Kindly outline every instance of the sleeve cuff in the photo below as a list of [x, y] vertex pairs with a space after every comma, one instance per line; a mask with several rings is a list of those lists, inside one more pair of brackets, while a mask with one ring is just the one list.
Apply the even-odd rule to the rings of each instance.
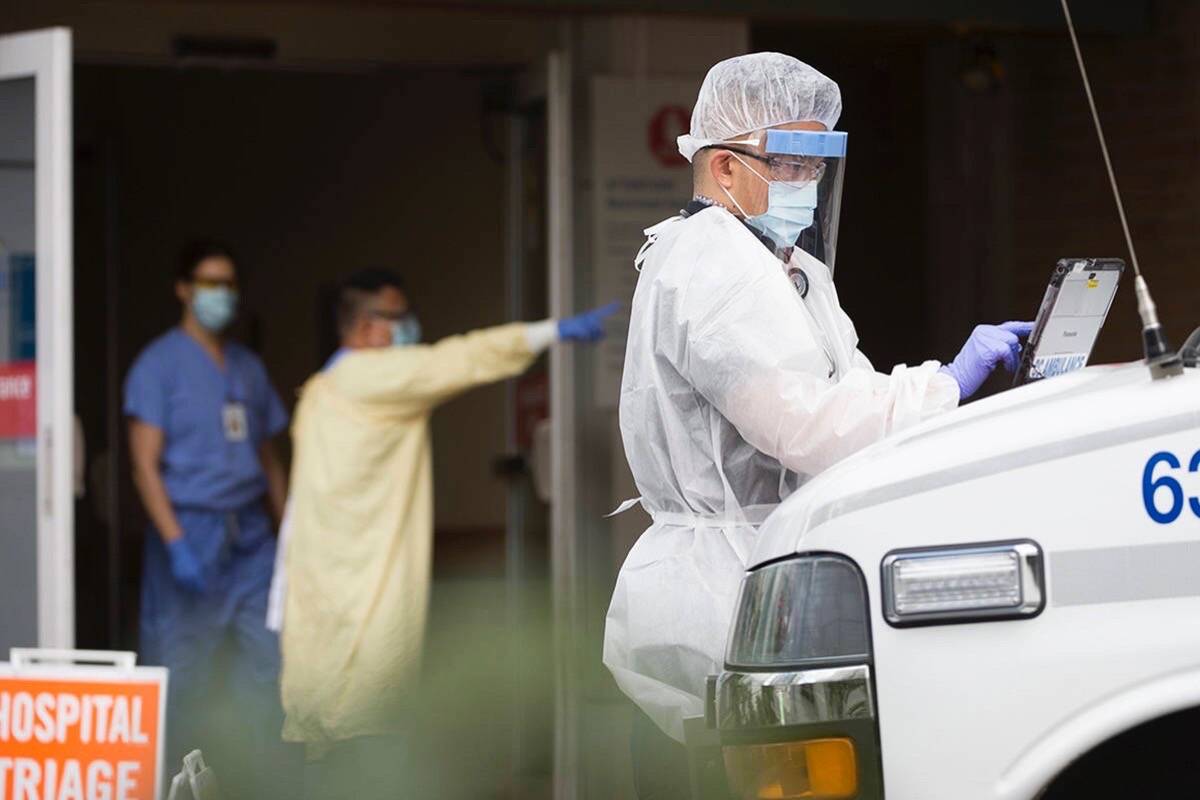
[[147, 413], [142, 409], [131, 407], [127, 407], [123, 411], [125, 417], [133, 419], [161, 430], [165, 430], [165, 421], [158, 415]]
[[939, 364], [931, 379], [931, 390], [935, 397], [935, 405], [942, 408], [951, 409], [960, 405], [961, 401], [959, 384], [951, 375], [944, 371], [944, 365], [934, 362]]
[[558, 340], [557, 320], [548, 319], [540, 322], [525, 324], [525, 335], [530, 351], [535, 354], [539, 354], [546, 350]]

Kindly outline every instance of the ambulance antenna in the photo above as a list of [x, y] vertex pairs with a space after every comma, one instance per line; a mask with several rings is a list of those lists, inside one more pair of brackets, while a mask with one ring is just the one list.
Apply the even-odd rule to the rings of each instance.
[[1060, 0], [1100, 146], [1135, 276], [1135, 291], [1139, 315], [1141, 319], [1145, 361], [1151, 368], [1152, 375], [1157, 378], [1180, 374], [1182, 370], [1182, 360], [1170, 346], [1158, 317], [1157, 309], [1141, 271], [1112, 163], [1067, 0]]

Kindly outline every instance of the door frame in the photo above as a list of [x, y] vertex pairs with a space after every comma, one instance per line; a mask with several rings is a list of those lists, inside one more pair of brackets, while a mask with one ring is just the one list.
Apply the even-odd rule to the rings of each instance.
[[[552, 494], [550, 536], [555, 658], [554, 799], [573, 800], [582, 795], [579, 726], [579, 634], [582, 616], [581, 577], [577, 519], [578, 511], [577, 482], [578, 478], [576, 361], [574, 347], [555, 347], [550, 353], [550, 379]], [[547, 138], [547, 237], [549, 306], [552, 318], [561, 319], [576, 313], [575, 308], [574, 205], [572, 60], [569, 48], [552, 50], [546, 58]]]
[[72, 36], [70, 30], [62, 27], [0, 36], [0, 80], [35, 78], [35, 186], [37, 477], [37, 558], [38, 646], [56, 648], [74, 647], [74, 444], [73, 325], [72, 69]]

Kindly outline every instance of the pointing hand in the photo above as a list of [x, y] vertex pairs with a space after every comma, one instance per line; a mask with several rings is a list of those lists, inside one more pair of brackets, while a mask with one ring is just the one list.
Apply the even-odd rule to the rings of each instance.
[[606, 319], [615, 313], [620, 307], [619, 303], [614, 302], [602, 307], [571, 317], [563, 319], [558, 322], [558, 334], [561, 341], [595, 342], [605, 338], [604, 324]]

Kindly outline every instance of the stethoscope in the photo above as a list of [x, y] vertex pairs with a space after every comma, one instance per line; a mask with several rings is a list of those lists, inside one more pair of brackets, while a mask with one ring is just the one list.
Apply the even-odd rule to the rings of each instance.
[[[785, 274], [792, 284], [803, 303], [807, 309], [811, 283], [809, 277], [803, 268], [789, 262], [786, 266]], [[829, 364], [829, 372], [826, 379], [834, 379], [837, 374], [837, 363], [830, 346], [825, 332], [813, 313], [812, 309], [808, 307], [818, 334], [817, 338]], [[746, 227], [766, 244], [769, 243], [755, 231], [748, 226]]]
[[[807, 308], [807, 300], [811, 287], [810, 279], [804, 269], [794, 264], [788, 263], [785, 273]], [[832, 379], [837, 375], [837, 364], [824, 331], [813, 314], [813, 321], [817, 329], [819, 342], [830, 366], [827, 378]], [[712, 201], [697, 198], [692, 200], [681, 212], [681, 217], [687, 217], [718, 204]], [[770, 240], [741, 220], [748, 231], [774, 253], [773, 246]], [[639, 261], [648, 245], [653, 243], [649, 240], [639, 253]]]
[[810, 289], [810, 283], [807, 274], [801, 267], [794, 266], [789, 266], [786, 273], [801, 298], [806, 300]]
[[[801, 267], [794, 265], [788, 265], [786, 273], [797, 293], [807, 308], [808, 304], [807, 300], [811, 285], [807, 274]], [[827, 359], [830, 368], [827, 378], [832, 379], [837, 375], [837, 363], [830, 346], [824, 330], [813, 314], [813, 321], [818, 333], [818, 341]], [[812, 314], [811, 307], [808, 312]]]

